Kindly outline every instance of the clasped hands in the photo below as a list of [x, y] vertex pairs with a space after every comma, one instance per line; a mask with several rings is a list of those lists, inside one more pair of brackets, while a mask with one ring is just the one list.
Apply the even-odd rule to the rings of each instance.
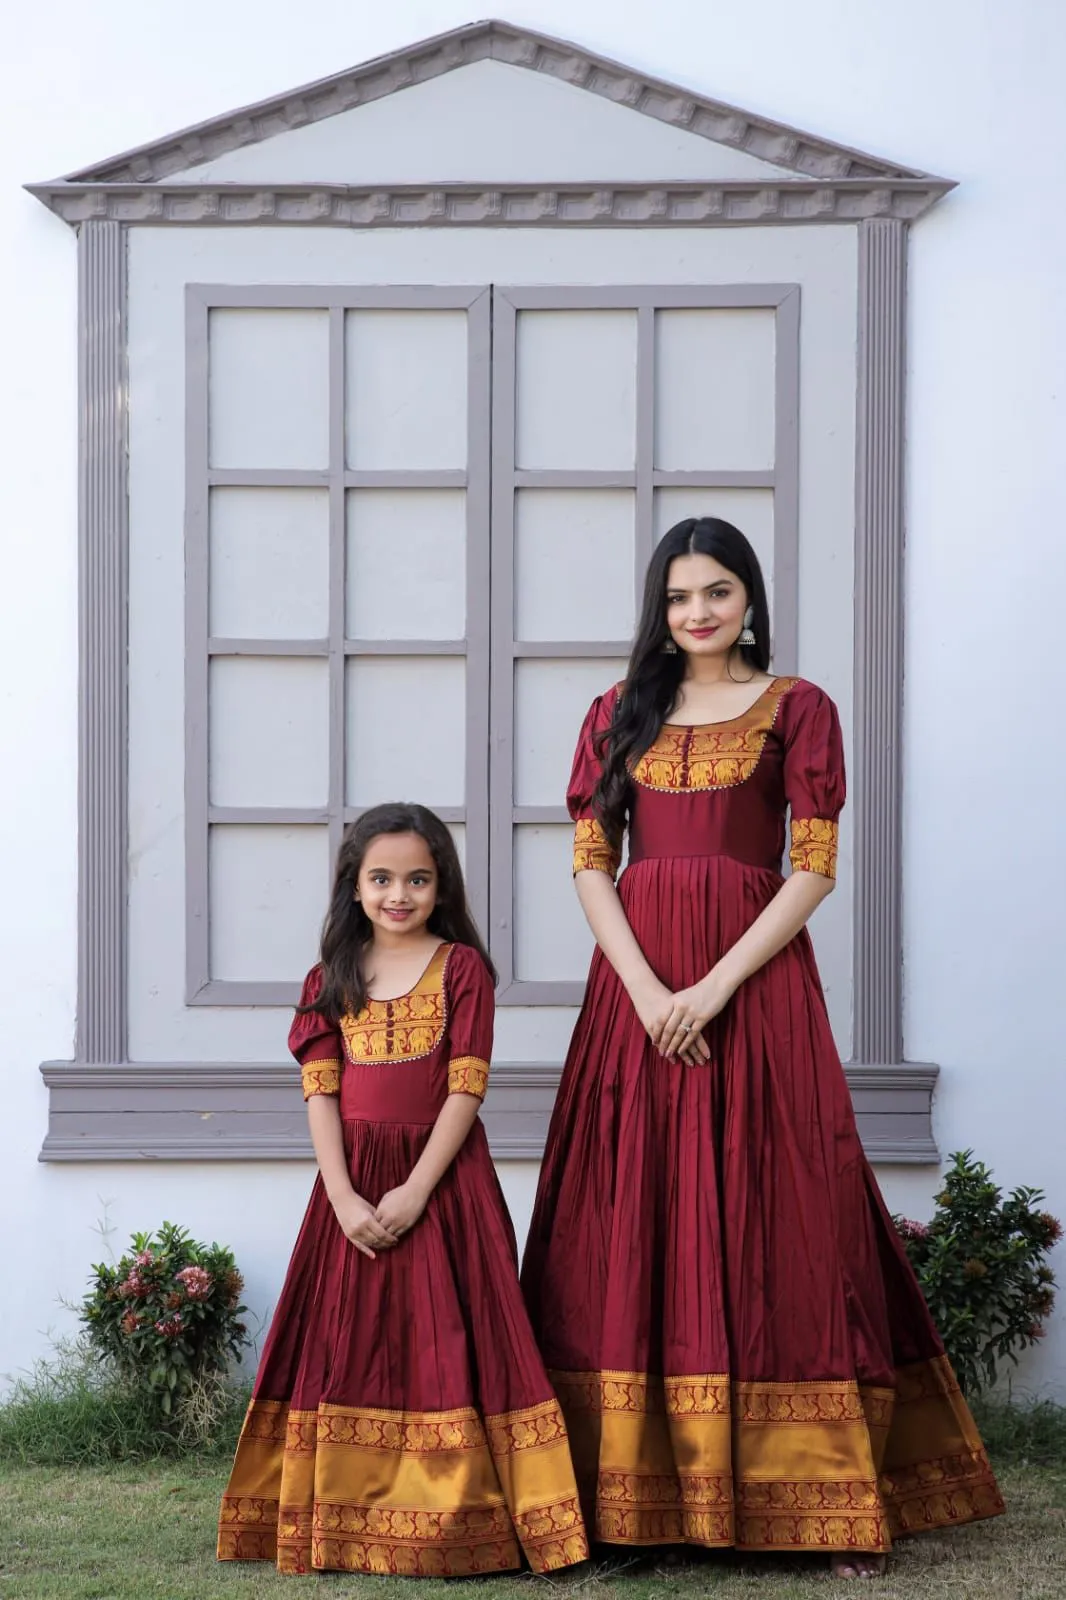
[[702, 1031], [724, 1008], [735, 990], [714, 968], [708, 975], [695, 985], [675, 993], [653, 977], [638, 985], [631, 995], [635, 1009], [652, 1042], [665, 1058], [693, 1064], [702, 1064], [711, 1061], [711, 1051]]
[[409, 1182], [387, 1192], [375, 1207], [353, 1191], [333, 1206], [343, 1233], [359, 1251], [371, 1259], [376, 1259], [376, 1251], [393, 1249], [416, 1223], [425, 1208], [428, 1196]]

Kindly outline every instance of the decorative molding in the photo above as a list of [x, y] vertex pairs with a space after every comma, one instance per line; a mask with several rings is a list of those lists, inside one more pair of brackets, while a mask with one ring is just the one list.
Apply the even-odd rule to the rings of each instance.
[[78, 1060], [124, 1059], [127, 1033], [126, 894], [127, 870], [127, 616], [128, 563], [126, 307], [126, 231], [115, 221], [84, 222], [78, 235], [79, 395], [79, 638], [80, 659], [78, 817], [79, 847], [77, 1021], [75, 1049]]
[[147, 183], [161, 181], [233, 151], [343, 113], [488, 58], [550, 77], [716, 144], [725, 145], [802, 176], [832, 180], [844, 178], [923, 178], [929, 176], [698, 94], [687, 87], [653, 77], [572, 43], [498, 20], [484, 20], [436, 35], [326, 78], [208, 120], [70, 174], [70, 183]]
[[906, 235], [900, 222], [880, 220], [861, 225], [859, 239], [854, 689], [854, 993], [853, 1055], [858, 1062], [902, 1059], [902, 834], [903, 563], [904, 559], [903, 493]]
[[[906, 229], [900, 221], [879, 218], [859, 226], [859, 257], [855, 567], [854, 738], [853, 1067], [870, 1084], [872, 1074], [917, 1070], [863, 1064], [903, 1061], [902, 972], [902, 766], [904, 643], [904, 413], [906, 278]], [[907, 1159], [935, 1161], [938, 1153], [930, 1131], [926, 1150]], [[938, 1068], [926, 1066], [929, 1094], [934, 1092]]]
[[954, 186], [948, 181], [922, 178], [849, 178], [818, 181], [786, 178], [780, 182], [681, 180], [659, 184], [578, 182], [489, 186], [479, 183], [371, 186], [219, 183], [196, 186], [184, 184], [55, 182], [26, 185], [26, 189], [71, 226], [94, 220], [181, 226], [306, 226], [368, 229], [406, 227], [690, 227], [797, 224], [850, 224], [877, 216], [913, 221]]
[[[39, 1159], [46, 1162], [158, 1160], [185, 1161], [312, 1160], [298, 1074], [292, 1063], [86, 1063], [48, 1062], [41, 1069], [51, 1097], [50, 1129]], [[906, 1064], [846, 1068], [866, 1153], [873, 1162], [928, 1163], [938, 1159], [930, 1128], [930, 1101], [937, 1069]], [[482, 1115], [495, 1159], [540, 1159], [562, 1069], [557, 1063], [497, 1063]]]

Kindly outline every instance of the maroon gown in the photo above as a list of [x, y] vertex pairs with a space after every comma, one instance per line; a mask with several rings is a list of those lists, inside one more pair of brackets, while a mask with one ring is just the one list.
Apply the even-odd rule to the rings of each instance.
[[[992, 1516], [1003, 1508], [984, 1450], [862, 1150], [808, 935], [804, 930], [747, 981], [705, 1032], [712, 1058], [706, 1066], [667, 1061], [653, 1048], [618, 977], [597, 948], [554, 1111], [523, 1270], [523, 1287], [542, 1351], [565, 1413], [590, 1537], [627, 1546], [682, 1542], [760, 1550], [886, 1551], [893, 1536]], [[702, 979], [779, 891], [789, 812], [792, 870], [835, 876], [838, 822], [845, 791], [840, 729], [832, 701], [808, 681], [778, 677], [743, 716], [699, 728], [666, 724], [634, 772], [629, 809], [628, 862], [617, 886], [630, 925], [653, 971], [674, 992]], [[601, 767], [594, 740], [611, 723], [617, 688], [594, 702], [580, 736], [567, 801], [576, 824], [575, 867], [616, 873], [619, 863], [590, 804]]]
[[[587, 1547], [563, 1418], [536, 1347], [519, 1286], [513, 1229], [478, 1119], [411, 1232], [395, 1247], [369, 1260], [346, 1239], [317, 1177], [265, 1347], [220, 1515], [218, 1553], [221, 1560], [275, 1560], [282, 1572], [339, 1569], [417, 1576], [465, 1575], [518, 1568], [523, 1555], [540, 1574], [585, 1559]], [[413, 990], [333, 1024], [316, 1011], [296, 1015], [289, 1046], [302, 1065], [304, 1094], [339, 1095], [343, 1135], [353, 1188], [373, 1203], [409, 1178], [449, 1092], [484, 1096], [492, 1043], [494, 1003], [492, 979], [478, 953], [465, 945], [441, 945]], [[315, 968], [304, 985], [302, 1004], [312, 1004], [321, 990], [321, 970]]]

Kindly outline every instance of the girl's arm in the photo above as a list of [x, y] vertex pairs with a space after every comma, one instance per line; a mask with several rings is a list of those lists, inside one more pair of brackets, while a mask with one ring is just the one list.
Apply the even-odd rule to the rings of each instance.
[[299, 1004], [289, 1032], [289, 1049], [300, 1065], [312, 1141], [324, 1187], [342, 1231], [361, 1253], [373, 1259], [377, 1248], [391, 1248], [397, 1241], [378, 1221], [371, 1206], [352, 1188], [344, 1147], [339, 1102], [345, 1058], [342, 1040], [336, 1023], [314, 1008], [322, 990], [322, 968], [316, 965], [305, 979]]
[[477, 1096], [465, 1093], [449, 1093], [424, 1149], [406, 1182], [383, 1196], [376, 1209], [376, 1221], [395, 1238], [401, 1237], [410, 1230], [421, 1215], [430, 1197], [464, 1143], [478, 1115], [480, 1100]]
[[447, 1008], [448, 1093], [427, 1141], [406, 1182], [382, 1196], [376, 1208], [377, 1221], [400, 1238], [413, 1227], [471, 1131], [486, 1089], [493, 1041], [494, 989], [491, 976], [479, 953], [466, 945], [454, 944], [446, 959], [444, 978]]
[[313, 1146], [326, 1193], [342, 1230], [359, 1251], [371, 1259], [376, 1259], [376, 1249], [389, 1249], [397, 1243], [397, 1235], [376, 1216], [373, 1206], [355, 1192], [349, 1176], [337, 1096], [315, 1092], [308, 1099], [308, 1118]]

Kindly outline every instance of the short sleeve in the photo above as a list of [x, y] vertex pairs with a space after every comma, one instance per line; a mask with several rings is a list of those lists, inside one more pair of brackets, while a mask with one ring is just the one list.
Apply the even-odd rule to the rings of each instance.
[[479, 953], [467, 945], [454, 945], [448, 959], [445, 978], [447, 1001], [448, 1092], [467, 1094], [483, 1099], [486, 1091], [492, 1051], [495, 1005], [493, 980]]
[[[343, 1054], [340, 1034], [337, 1027], [318, 1011], [297, 1011], [290, 1029], [288, 1042], [290, 1051], [302, 1067], [303, 1096], [305, 1100], [316, 1094], [339, 1096]], [[317, 965], [304, 980], [299, 1006], [313, 1006], [322, 990], [322, 969]]]
[[613, 879], [616, 875], [620, 861], [618, 853], [611, 845], [600, 821], [592, 810], [592, 799], [600, 778], [603, 764], [597, 749], [597, 740], [610, 726], [617, 700], [617, 687], [594, 700], [584, 720], [577, 744], [567, 794], [568, 811], [575, 824], [573, 871], [594, 870], [605, 872]]
[[846, 789], [842, 738], [838, 714], [832, 699], [814, 685], [801, 681], [787, 695], [784, 710], [784, 785], [790, 813], [790, 860], [793, 871], [808, 871], [834, 880], [836, 876], [839, 822]]

